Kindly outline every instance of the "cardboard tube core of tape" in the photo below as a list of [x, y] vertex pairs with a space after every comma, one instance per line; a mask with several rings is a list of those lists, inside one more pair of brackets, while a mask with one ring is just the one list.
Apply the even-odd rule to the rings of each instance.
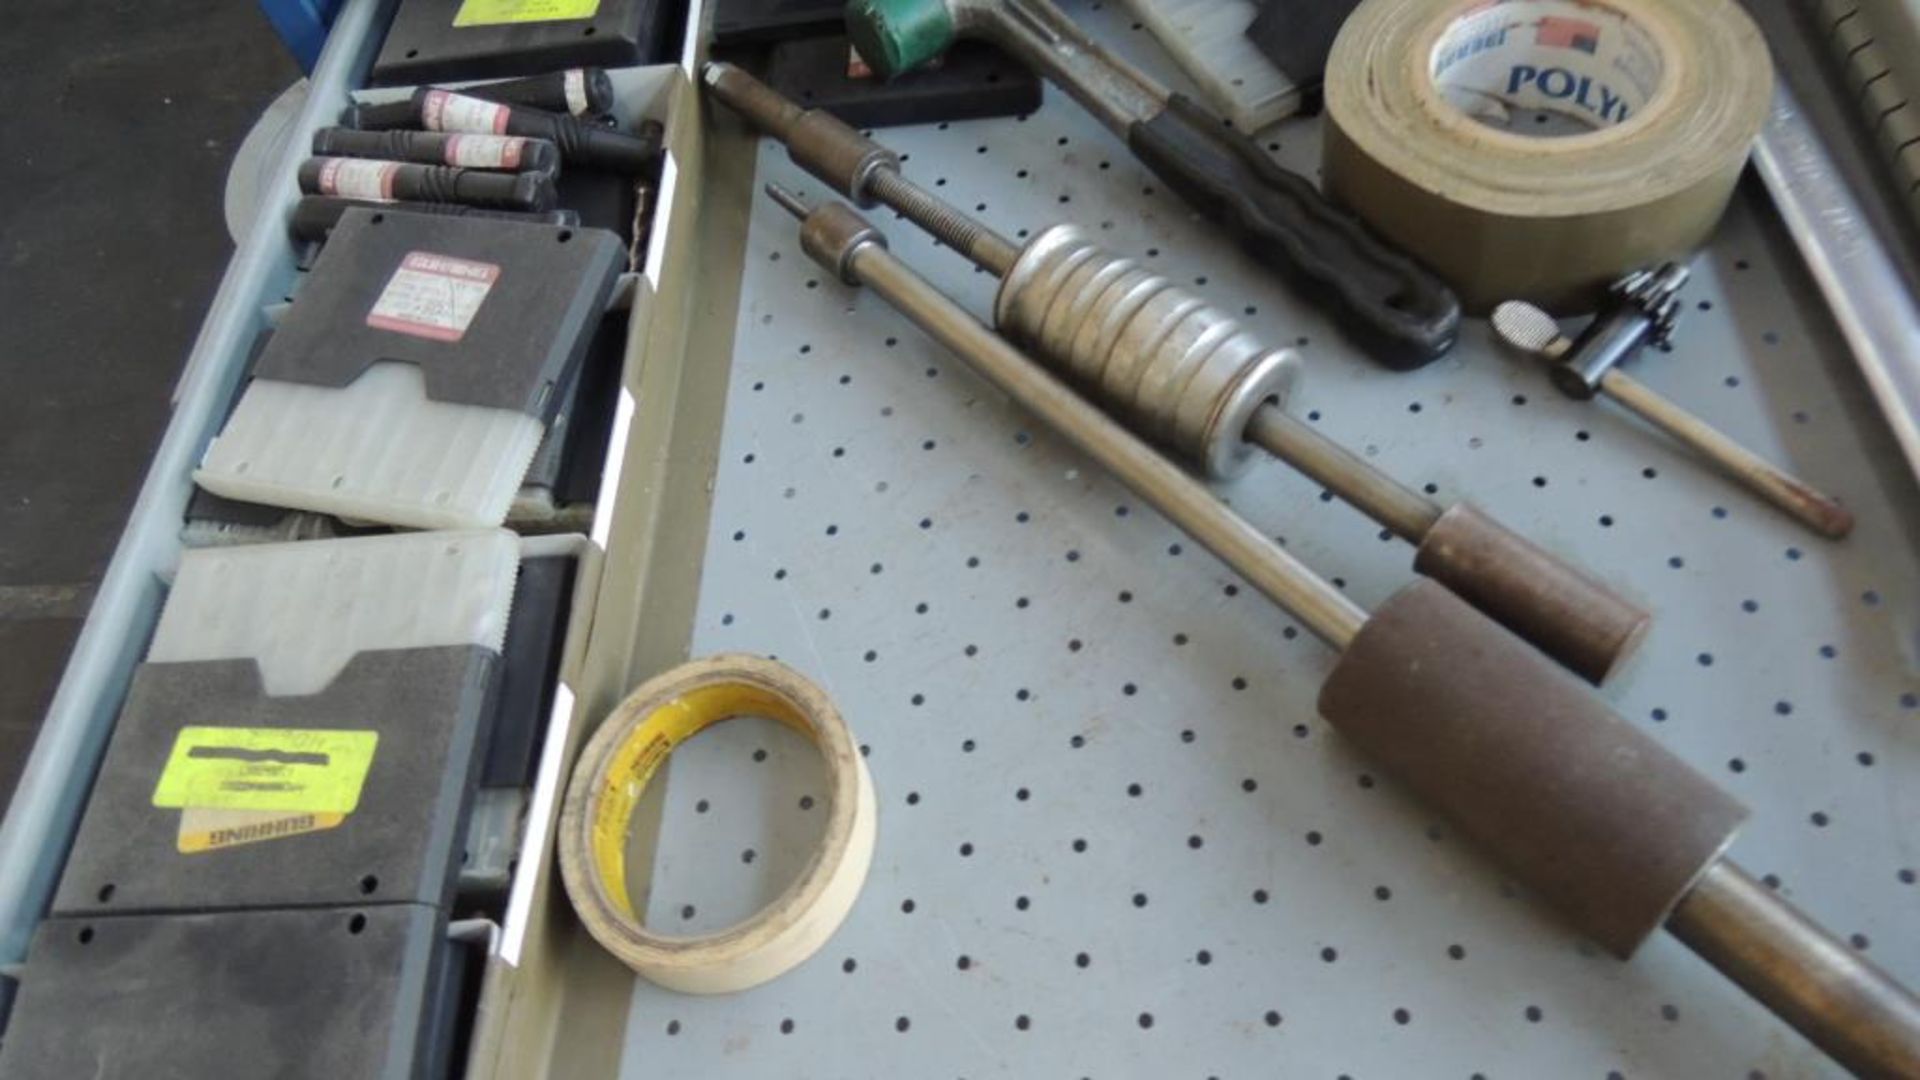
[[[811, 956], [836, 930], [850, 910], [866, 877], [875, 843], [877, 807], [871, 780], [857, 743], [826, 693], [792, 669], [764, 658], [729, 654], [681, 665], [644, 683], [617, 707], [585, 746], [571, 779], [560, 819], [559, 855], [564, 882], [575, 909], [594, 938], [637, 973], [655, 983], [681, 992], [711, 994], [742, 990], [773, 979]], [[628, 893], [626, 855], [633, 813], [650, 779], [675, 746], [715, 723], [746, 715], [779, 721], [808, 737], [826, 761], [829, 783], [826, 827], [821, 842], [796, 879], [773, 902], [740, 924], [702, 936], [661, 936], [646, 929]]]
[[1561, 315], [1590, 309], [1608, 283], [1625, 272], [1701, 245], [1723, 213], [1771, 100], [1772, 65], [1753, 20], [1731, 0], [1365, 0], [1344, 25], [1327, 64], [1324, 180], [1329, 194], [1446, 279], [1476, 313], [1506, 299], [1526, 299]]

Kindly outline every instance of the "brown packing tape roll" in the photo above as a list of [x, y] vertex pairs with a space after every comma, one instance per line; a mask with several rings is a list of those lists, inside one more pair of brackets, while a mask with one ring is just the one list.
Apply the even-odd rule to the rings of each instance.
[[[849, 913], [869, 869], [876, 838], [877, 799], [859, 746], [826, 693], [786, 665], [756, 657], [729, 653], [681, 665], [644, 683], [615, 709], [584, 748], [569, 785], [559, 824], [559, 854], [563, 879], [577, 913], [596, 940], [641, 976], [667, 988], [689, 993], [728, 993], [765, 983], [804, 961], [826, 942]], [[714, 724], [745, 715], [780, 721], [811, 739], [825, 761], [828, 775], [827, 823], [819, 845], [794, 882], [762, 910], [737, 925], [699, 937], [654, 934], [642, 924], [627, 885], [626, 856], [633, 813], [649, 781], [676, 745]]]
[[1562, 314], [1589, 309], [1605, 285], [1625, 271], [1693, 249], [1705, 240], [1723, 212], [1770, 103], [1773, 66], [1758, 28], [1733, 0], [1365, 0], [1341, 30], [1327, 66], [1324, 178], [1328, 193], [1445, 278], [1476, 313], [1506, 299], [1526, 299]]

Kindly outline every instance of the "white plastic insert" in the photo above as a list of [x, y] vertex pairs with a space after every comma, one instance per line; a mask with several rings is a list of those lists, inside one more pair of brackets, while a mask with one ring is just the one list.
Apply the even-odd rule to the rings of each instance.
[[425, 529], [491, 527], [502, 523], [545, 432], [539, 419], [511, 410], [452, 404], [427, 399], [422, 372], [411, 363], [374, 363], [356, 380], [341, 390], [266, 379], [253, 379], [221, 433], [213, 440], [194, 478], [205, 490], [234, 499], [338, 515], [343, 518]]
[[502, 647], [520, 558], [519, 538], [504, 529], [488, 529], [377, 536], [185, 551], [147, 657], [149, 662], [185, 662], [248, 658], [257, 660], [265, 691], [274, 697], [321, 691], [360, 651], [476, 644], [498, 652]]
[[1126, 7], [1145, 24], [1195, 84], [1205, 99], [1244, 132], [1257, 132], [1299, 111], [1300, 88], [1245, 36], [1259, 9], [1249, 0], [1126, 0]]

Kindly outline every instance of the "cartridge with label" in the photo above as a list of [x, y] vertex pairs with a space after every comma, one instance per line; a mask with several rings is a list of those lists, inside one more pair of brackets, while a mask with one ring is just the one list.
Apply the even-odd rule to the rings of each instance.
[[146, 661], [136, 671], [52, 906], [58, 916], [386, 903], [447, 904], [460, 860], [465, 817], [487, 748], [494, 690], [520, 558], [519, 538], [503, 530], [476, 529], [186, 551]]
[[429, 529], [500, 525], [558, 406], [558, 394], [598, 326], [625, 256], [619, 238], [603, 230], [347, 209], [263, 354], [237, 405], [194, 473], [200, 487], [227, 498], [337, 515], [350, 520]]

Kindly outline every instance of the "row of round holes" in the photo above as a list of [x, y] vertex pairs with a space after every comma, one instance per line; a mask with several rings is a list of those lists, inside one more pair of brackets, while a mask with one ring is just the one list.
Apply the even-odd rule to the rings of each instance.
[[[1915, 870], [1903, 867], [1896, 871], [1895, 879], [1903, 885], [1913, 885], [1916, 880]], [[1308, 846], [1317, 847], [1324, 842], [1324, 834], [1318, 830], [1308, 830], [1303, 835]], [[1371, 774], [1363, 771], [1356, 775], [1357, 787], [1370, 790], [1377, 786]], [[1854, 947], [1863, 951], [1870, 947], [1870, 939], [1856, 931], [1848, 937]], [[1816, 827], [1823, 828], [1831, 823], [1828, 813], [1815, 811], [1808, 820]], [[1241, 790], [1250, 794], [1258, 791], [1258, 780], [1248, 776], [1239, 783]], [[1126, 787], [1128, 798], [1140, 798], [1145, 792], [1144, 786], [1135, 781]], [[1084, 838], [1074, 838], [1069, 845], [1075, 853], [1085, 854], [1090, 846]], [[812, 795], [801, 795], [797, 805], [802, 812], [811, 810], [816, 803]], [[1201, 834], [1191, 834], [1185, 843], [1189, 849], [1198, 850], [1205, 845]], [[1372, 890], [1376, 899], [1383, 901], [1391, 899], [1391, 890], [1382, 884]], [[908, 807], [919, 806], [922, 800], [918, 790], [905, 794], [904, 801]], [[1191, 728], [1178, 732], [1182, 744], [1193, 744], [1198, 736]], [[957, 853], [967, 859], [975, 854], [975, 847], [970, 841], [961, 843]], [[1023, 785], [1014, 791], [1016, 801], [1025, 802], [1031, 799], [1031, 789]], [[1292, 733], [1298, 738], [1308, 738], [1312, 730], [1305, 724], [1295, 724]], [[1776, 875], [1768, 874], [1761, 879], [1769, 888], [1778, 889], [1782, 883]], [[712, 806], [704, 797], [695, 803], [695, 813], [706, 814]], [[961, 742], [962, 753], [973, 753], [977, 748], [976, 740], [969, 738]], [[755, 748], [751, 758], [757, 763], [765, 762], [769, 756], [764, 748]], [[1083, 736], [1076, 734], [1069, 737], [1069, 746], [1077, 750], [1086, 744]], [[1146, 907], [1146, 893], [1136, 893], [1133, 897], [1134, 907]], [[1657, 708], [1652, 711], [1654, 721], [1663, 723], [1667, 718], [1666, 710]], [[1438, 827], [1429, 827], [1427, 836], [1437, 843], [1442, 835]], [[911, 914], [916, 904], [910, 897], [902, 903], [902, 912]], [[1871, 767], [1874, 756], [1862, 751], [1859, 764]], [[756, 854], [749, 848], [742, 852], [742, 862], [751, 864]], [[691, 919], [695, 913], [693, 905], [685, 905], [681, 912], [683, 919]], [[1266, 890], [1254, 891], [1254, 903], [1266, 903]], [[1016, 909], [1026, 910], [1029, 899], [1023, 896], [1016, 898]], [[1236, 691], [1245, 689], [1245, 681], [1236, 677], [1233, 684]], [[862, 754], [868, 753], [868, 747], [862, 746]]]
[[[1879, 605], [1879, 593], [1870, 587], [1861, 593], [1862, 602], [1870, 606]], [[1677, 555], [1666, 558], [1669, 569], [1684, 569], [1686, 564], [1683, 557]], [[1601, 528], [1612, 528], [1617, 522], [1611, 514], [1601, 514], [1597, 520]], [[1784, 550], [1787, 559], [1797, 562], [1801, 557], [1800, 549], [1791, 546]], [[1710, 511], [1716, 519], [1726, 519], [1729, 515], [1724, 507], [1713, 506]], [[1642, 476], [1648, 479], [1655, 479], [1659, 473], [1653, 466], [1643, 467]], [[1532, 482], [1538, 489], [1549, 485], [1546, 476], [1536, 475]], [[1376, 535], [1384, 542], [1392, 541], [1392, 533], [1382, 528]], [[1583, 429], [1575, 432], [1575, 439], [1584, 442], [1591, 436]], [[1702, 653], [1700, 657], [1701, 666], [1711, 666], [1711, 654]], [[1334, 497], [1331, 491], [1320, 492], [1320, 501], [1331, 502]], [[1770, 330], [1763, 335], [1770, 343], [1777, 343], [1778, 335]], [[1514, 395], [1512, 400], [1515, 405], [1526, 405], [1525, 395]], [[922, 450], [932, 450], [936, 444], [933, 439], [922, 442]], [[1308, 413], [1309, 420], [1317, 422], [1322, 418], [1318, 410]], [[811, 344], [802, 344], [799, 351], [803, 356], [811, 352]], [[1746, 270], [1748, 266], [1744, 259], [1736, 263], [1736, 270]], [[1804, 412], [1795, 412], [1795, 419], [1804, 423], [1807, 418]], [[885, 340], [889, 348], [897, 345], [897, 338], [890, 337]], [[833, 452], [836, 457], [844, 455], [844, 447], [836, 447]], [[828, 525], [828, 535], [837, 535], [837, 526]], [[764, 388], [764, 381], [754, 383], [753, 390], [758, 391]], [[1429, 494], [1437, 493], [1433, 484], [1427, 484], [1426, 489]], [[1076, 561], [1077, 553], [1070, 551], [1067, 556], [1070, 561]], [[850, 376], [841, 375], [842, 384], [850, 383]], [[928, 376], [937, 375], [937, 368], [928, 368]], [[797, 424], [804, 417], [796, 412], [793, 419]], [[744, 532], [736, 532], [735, 540], [744, 539]], [[978, 566], [977, 561], [969, 560], [969, 567]], [[1149, 248], [1149, 255], [1157, 254], [1157, 249]], [[890, 415], [892, 409], [883, 409], [883, 415]], [[754, 457], [750, 453], [746, 462], [751, 463]], [[1300, 338], [1300, 344], [1305, 345], [1308, 339]], [[1830, 647], [1822, 646], [1823, 656]], [[773, 252], [773, 258], [778, 259], [779, 252]], [[1701, 301], [1709, 307], [1712, 303]], [[815, 283], [809, 280], [809, 288]], [[1255, 309], [1248, 307], [1249, 314]], [[1750, 600], [1746, 604], [1757, 603]]]
[[[345, 925], [348, 933], [352, 935], [358, 935], [364, 932], [368, 922], [365, 914], [356, 912], [349, 916]], [[84, 945], [91, 944], [97, 936], [94, 926], [90, 925], [83, 925], [77, 931], [75, 936], [78, 943]]]
[[[1855, 758], [1862, 767], [1871, 767], [1876, 760], [1870, 751], [1859, 751]], [[1862, 594], [1862, 602], [1875, 607], [1879, 601], [1877, 591], [1869, 589]], [[1827, 814], [1816, 812], [1809, 816], [1816, 827], [1825, 827], [1828, 823]], [[1701, 666], [1711, 666], [1714, 660], [1711, 653], [1702, 652], [1695, 658]], [[1789, 715], [1793, 711], [1789, 702], [1776, 703], [1775, 710], [1779, 715]], [[1729, 762], [1730, 771], [1743, 772], [1746, 768], [1743, 760], [1736, 758]], [[1685, 561], [1674, 555], [1668, 559], [1668, 565], [1675, 569], [1684, 568]], [[1800, 557], [1799, 548], [1789, 547], [1786, 551], [1787, 559], [1797, 561]], [[1909, 692], [1901, 696], [1903, 707], [1913, 707], [1914, 695]], [[1752, 612], [1758, 610], [1758, 602], [1749, 599], [1743, 602], [1743, 609]], [[1824, 645], [1820, 651], [1823, 656], [1830, 658], [1837, 654], [1831, 645]], [[1137, 692], [1137, 686], [1131, 682], [1122, 685], [1122, 692], [1129, 695]], [[1015, 692], [1018, 700], [1029, 700], [1032, 692], [1023, 688]], [[1712, 507], [1713, 516], [1723, 519], [1728, 516], [1724, 507]], [[925, 703], [924, 694], [915, 694], [908, 700], [917, 706]], [[1648, 466], [1642, 474], [1649, 480], [1657, 476], [1657, 471]], [[1064, 554], [1068, 561], [1077, 561], [1078, 551], [1070, 549]], [[972, 569], [980, 565], [977, 557], [969, 557], [966, 564]], [[925, 614], [929, 607], [923, 602], [915, 606], [918, 613]], [[870, 662], [878, 658], [875, 650], [867, 650], [866, 659]], [[1025, 596], [1015, 600], [1016, 607], [1025, 608], [1027, 604]], [[1115, 508], [1117, 516], [1126, 516], [1127, 508], [1123, 505]], [[837, 525], [828, 525], [827, 535], [832, 536], [838, 533]], [[931, 528], [931, 518], [921, 518], [922, 529]], [[1517, 405], [1525, 405], [1525, 397], [1516, 395], [1513, 402]], [[1022, 525], [1029, 516], [1022, 512], [1015, 517]], [[1588, 433], [1580, 430], [1575, 437], [1585, 442]], [[779, 570], [774, 573], [777, 580], [785, 578], [785, 570]], [[811, 345], [802, 345], [799, 350], [804, 354], [811, 352]], [[1119, 596], [1122, 602], [1130, 601], [1131, 595], [1124, 592]], [[1655, 720], [1664, 719], [1663, 711], [1655, 709]], [[1226, 585], [1226, 592], [1231, 596], [1235, 591], [1235, 585]], [[830, 617], [829, 609], [821, 609], [820, 618]], [[731, 614], [723, 616], [723, 623], [732, 624]], [[744, 531], [735, 533], [735, 540], [744, 540]], [[1316, 410], [1308, 418], [1317, 421], [1321, 418]], [[1612, 520], [1602, 517], [1603, 526], [1611, 526]], [[877, 573], [882, 569], [881, 564], [875, 563], [872, 572]], [[897, 339], [887, 338], [889, 348], [897, 343]], [[1536, 478], [1536, 486], [1544, 486], [1544, 478]], [[1174, 554], [1180, 553], [1177, 543], [1169, 551]], [[1434, 484], [1425, 486], [1430, 494], [1435, 492]], [[1381, 539], [1390, 539], [1391, 535], [1382, 530]], [[1322, 492], [1323, 500], [1331, 499], [1331, 493]], [[761, 389], [765, 383], [755, 383], [755, 390]]]
[[[1871, 589], [1862, 595], [1863, 602], [1871, 606], [1876, 604], [1878, 600], [1877, 594]], [[1900, 873], [1900, 881], [1911, 884], [1912, 872], [1904, 869]], [[1647, 479], [1654, 479], [1658, 472], [1651, 467], [1647, 467], [1642, 474]], [[1677, 569], [1685, 564], [1678, 556], [1669, 559], [1669, 565]], [[1757, 609], [1757, 602], [1749, 600], [1743, 603], [1743, 609], [1751, 612]], [[1862, 765], [1872, 764], [1872, 755], [1863, 752], [1859, 756]], [[1809, 417], [1803, 412], [1793, 413], [1796, 422], [1806, 423]], [[1778, 336], [1768, 331], [1764, 336], [1769, 344], [1777, 344]], [[1727, 516], [1723, 508], [1715, 507], [1713, 511], [1715, 517], [1723, 518]], [[1860, 935], [1853, 935], [1857, 947], [1865, 947], [1864, 938]], [[1833, 654], [1832, 646], [1822, 646], [1822, 654], [1830, 658]], [[1527, 402], [1523, 395], [1516, 395], [1513, 403], [1517, 405], [1523, 405]], [[1077, 551], [1069, 550], [1066, 554], [1067, 561], [1076, 561]], [[1700, 660], [1703, 665], [1708, 665], [1712, 662], [1709, 654], [1702, 654]], [[962, 846], [962, 856], [972, 855], [971, 844]], [[1601, 523], [1603, 527], [1611, 527], [1612, 523], [1610, 517], [1602, 516]], [[1726, 381], [1728, 386], [1738, 386], [1738, 377], [1729, 377]], [[1798, 559], [1798, 550], [1789, 548], [1787, 558]], [[1029, 692], [1022, 690], [1016, 693], [1021, 700], [1026, 700]], [[1535, 479], [1536, 486], [1545, 487], [1544, 477]], [[1026, 607], [1025, 598], [1023, 597], [1015, 602], [1018, 607]], [[1823, 815], [1815, 814], [1815, 824], [1824, 825], [1824, 821], [1820, 820]], [[1703, 301], [1700, 306], [1704, 311], [1711, 308], [1710, 302]], [[1783, 710], [1776, 706], [1776, 710], [1783, 715], [1791, 712], [1790, 706]], [[841, 380], [843, 385], [850, 382], [850, 376], [842, 375]], [[1585, 442], [1587, 435], [1583, 430], [1576, 437]], [[869, 649], [867, 656], [868, 661], [875, 659], [875, 653]], [[922, 519], [922, 528], [931, 526], [929, 519]], [[1077, 842], [1076, 850], [1084, 850], [1084, 841]], [[1418, 412], [1420, 406], [1416, 403], [1410, 407], [1410, 411]], [[881, 570], [879, 564], [874, 564], [873, 572], [877, 573]], [[784, 577], [784, 571], [776, 571], [776, 578]], [[969, 560], [969, 566], [978, 566], [977, 560]], [[915, 801], [917, 795], [909, 795], [909, 803]], [[1913, 695], [1903, 695], [1903, 703]], [[836, 531], [833, 527], [829, 527], [829, 536]], [[888, 339], [888, 346], [894, 345], [894, 339]], [[1330, 498], [1330, 493], [1323, 493], [1323, 499]], [[1205, 284], [1205, 278], [1198, 280], [1197, 284]], [[919, 609], [923, 614], [926, 606], [922, 604]], [[907, 901], [907, 909], [911, 911], [911, 901]], [[761, 384], [755, 384], [755, 390], [761, 389]], [[932, 449], [930, 445], [923, 445], [923, 449]], [[1738, 268], [1746, 269], [1743, 262]], [[936, 373], [930, 368], [929, 376]], [[973, 651], [970, 646], [968, 652], [970, 656]], [[853, 960], [849, 959], [847, 963], [851, 965]], [[970, 745], [964, 748], [971, 750]], [[1249, 315], [1253, 311], [1249, 307]], [[1149, 251], [1150, 255], [1157, 252]], [[1130, 684], [1127, 689], [1132, 689]], [[774, 257], [778, 258], [777, 252]]]

